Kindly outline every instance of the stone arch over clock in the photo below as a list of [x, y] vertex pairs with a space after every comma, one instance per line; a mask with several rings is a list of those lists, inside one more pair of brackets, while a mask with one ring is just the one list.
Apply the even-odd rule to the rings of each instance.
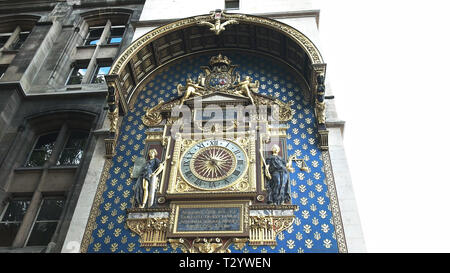
[[[127, 242], [141, 246], [140, 250], [151, 252], [153, 248], [169, 247], [168, 252], [175, 250], [198, 252], [214, 245], [217, 251], [228, 251], [232, 243], [238, 253], [244, 247], [261, 250], [265, 245], [287, 249], [287, 241], [305, 245], [309, 235], [300, 236], [283, 230], [301, 228], [320, 235], [323, 240], [329, 240], [333, 246], [338, 246], [332, 225], [328, 234], [319, 228], [338, 220], [331, 198], [336, 194], [328, 189], [326, 157], [322, 153], [325, 147], [321, 138], [324, 127], [316, 119], [317, 75], [324, 75], [325, 67], [320, 56], [310, 49], [311, 41], [299, 39], [293, 44], [288, 39], [294, 38], [277, 28], [271, 30], [268, 19], [262, 24], [252, 24], [248, 18], [235, 25], [230, 25], [217, 37], [194, 23], [202, 18], [191, 18], [178, 29], [172, 29], [163, 35], [164, 28], [158, 29], [139, 39], [119, 57], [108, 76], [110, 113], [111, 129], [109, 154], [112, 168], [105, 170], [104, 193], [133, 191], [130, 173], [137, 158], [146, 156], [152, 146], [161, 150], [159, 159], [167, 164], [160, 174], [155, 205], [142, 208], [132, 208], [129, 199], [120, 204], [127, 205], [125, 218], [128, 231], [140, 236]], [[273, 144], [280, 146], [279, 155], [286, 161], [293, 154], [306, 161], [309, 170], [301, 172], [297, 161], [292, 164], [295, 170], [289, 177], [291, 201], [280, 205], [267, 204], [267, 188], [262, 159], [270, 156]], [[272, 124], [267, 120], [254, 118], [255, 112], [246, 111], [244, 124], [234, 124], [228, 121], [236, 120], [233, 110], [223, 111], [222, 122], [216, 122], [213, 110], [205, 114], [206, 107], [223, 109], [240, 106], [248, 107], [253, 105], [278, 106], [278, 124]], [[219, 211], [230, 215], [230, 223], [216, 221], [217, 229], [207, 226], [198, 227], [183, 216], [200, 212], [206, 215], [214, 215]], [[246, 29], [260, 38], [254, 44], [234, 46], [232, 35], [239, 36]], [[101, 202], [98, 207], [96, 227], [93, 231], [109, 228], [102, 221], [108, 213]], [[244, 82], [246, 76], [252, 77], [248, 82], [256, 85], [247, 94], [238, 84]], [[274, 39], [264, 42], [262, 33], [268, 33], [269, 37], [282, 37], [282, 45], [277, 45]], [[182, 107], [190, 118], [188, 122], [172, 112]], [[190, 51], [177, 54], [176, 37], [183, 41], [179, 46]], [[89, 249], [99, 249], [104, 243], [93, 241]], [[188, 95], [189, 77], [197, 87]], [[162, 53], [163, 43], [173, 48]], [[197, 41], [207, 47], [194, 49]], [[105, 194], [103, 202], [114, 204]], [[202, 105], [199, 110], [194, 106], [199, 99]], [[222, 74], [213, 72], [215, 63]], [[298, 55], [289, 59], [292, 50]], [[235, 157], [236, 151], [245, 156]], [[196, 34], [201, 41], [192, 40]], [[179, 129], [175, 134], [171, 129], [175, 127]], [[269, 116], [273, 114], [267, 106]]]

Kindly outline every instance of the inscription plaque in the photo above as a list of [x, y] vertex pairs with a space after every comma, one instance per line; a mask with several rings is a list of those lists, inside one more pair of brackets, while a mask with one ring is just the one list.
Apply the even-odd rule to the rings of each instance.
[[176, 232], [187, 232], [210, 231], [232, 231], [239, 232], [241, 229], [241, 209], [238, 207], [219, 207], [215, 208], [179, 208], [177, 227]]
[[169, 237], [190, 237], [205, 236], [213, 234], [216, 236], [236, 236], [240, 237], [248, 235], [248, 211], [249, 201], [235, 200], [237, 201], [203, 202], [174, 202], [172, 205], [172, 219], [170, 226]]

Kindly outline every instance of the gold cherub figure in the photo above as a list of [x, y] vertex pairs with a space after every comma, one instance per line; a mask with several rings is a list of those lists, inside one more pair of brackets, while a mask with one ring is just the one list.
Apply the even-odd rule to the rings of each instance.
[[185, 101], [189, 98], [194, 95], [200, 96], [204, 95], [199, 91], [203, 91], [206, 89], [198, 83], [194, 83], [192, 79], [188, 78], [186, 81], [186, 85], [187, 86], [183, 87], [182, 84], [178, 84], [177, 87], [178, 95], [183, 95], [183, 96], [180, 102], [180, 106], [184, 104]]
[[257, 93], [259, 88], [259, 81], [257, 80], [254, 82], [252, 82], [252, 78], [249, 76], [245, 76], [244, 81], [239, 81], [235, 87], [237, 88], [234, 94], [243, 96], [248, 97], [253, 105], [255, 104], [253, 99], [252, 92], [253, 92]]

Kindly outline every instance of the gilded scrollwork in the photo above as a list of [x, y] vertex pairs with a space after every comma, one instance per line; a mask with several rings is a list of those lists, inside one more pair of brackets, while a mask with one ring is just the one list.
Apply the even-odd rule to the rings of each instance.
[[251, 216], [250, 227], [250, 234], [249, 245], [255, 245], [253, 246], [262, 245], [277, 245], [276, 239], [277, 235], [284, 230], [288, 229], [293, 224], [295, 216], [268, 216], [258, 215], [256, 216]]
[[233, 240], [229, 239], [224, 242], [221, 238], [198, 238], [191, 240], [181, 238], [177, 239], [169, 239], [170, 246], [174, 249], [180, 248], [184, 253], [230, 253], [229, 247], [233, 242], [237, 242], [238, 247], [242, 246], [242, 241], [238, 240]]
[[140, 237], [139, 241], [143, 247], [160, 246], [164, 246], [167, 244], [167, 240], [166, 235], [169, 222], [169, 218], [156, 217], [154, 218], [128, 219], [126, 223], [128, 228], [135, 233]]
[[[202, 20], [202, 21], [197, 22], [198, 25], [204, 25], [208, 26], [210, 31], [214, 32], [217, 36], [218, 35], [223, 31], [225, 30], [225, 26], [229, 25], [230, 24], [236, 24], [240, 23], [237, 20], [233, 19], [228, 20], [222, 23], [221, 20], [223, 17], [226, 18], [222, 10], [217, 10], [212, 12], [209, 21]], [[211, 20], [214, 20], [214, 23], [210, 23]]]

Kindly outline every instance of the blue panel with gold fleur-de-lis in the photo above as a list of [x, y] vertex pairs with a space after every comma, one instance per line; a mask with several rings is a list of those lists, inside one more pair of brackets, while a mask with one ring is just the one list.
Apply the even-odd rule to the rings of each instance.
[[[298, 205], [293, 226], [277, 235], [277, 246], [246, 246], [240, 250], [230, 246], [231, 252], [255, 252], [259, 253], [272, 252], [281, 253], [338, 252], [338, 248], [332, 214], [321, 151], [318, 146], [318, 134], [315, 122], [313, 106], [304, 100], [298, 79], [299, 75], [286, 65], [269, 57], [243, 52], [221, 52], [237, 66], [237, 71], [242, 77], [248, 75], [260, 82], [259, 93], [275, 97], [284, 102], [293, 101], [294, 116], [288, 125], [287, 138], [288, 154], [294, 153], [305, 159], [311, 172], [300, 172], [298, 167], [290, 176], [292, 204]], [[115, 155], [112, 159], [112, 163], [101, 200], [96, 216], [87, 252], [180, 252], [180, 248], [175, 250], [169, 247], [140, 248], [139, 237], [126, 228], [126, 209], [130, 207], [133, 194], [133, 182], [130, 177], [130, 170], [133, 166], [134, 159], [143, 155], [145, 143], [145, 130], [141, 120], [145, 106], [153, 107], [160, 101], [167, 101], [178, 96], [176, 87], [179, 82], [184, 85], [187, 78], [196, 79], [199, 73], [203, 72], [200, 67], [208, 64], [210, 57], [219, 52], [190, 56], [173, 62], [162, 69], [146, 85], [137, 96], [134, 107], [124, 118], [121, 126]]]

